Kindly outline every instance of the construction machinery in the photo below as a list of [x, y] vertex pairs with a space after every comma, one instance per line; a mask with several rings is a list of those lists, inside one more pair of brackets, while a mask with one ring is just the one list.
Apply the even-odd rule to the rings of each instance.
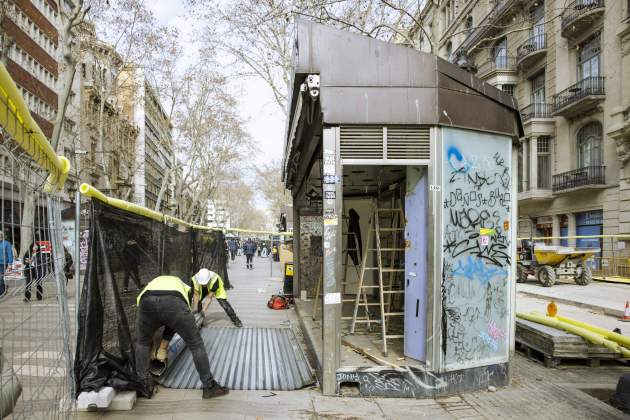
[[531, 240], [522, 240], [517, 265], [517, 282], [525, 282], [531, 274], [545, 287], [552, 287], [558, 278], [573, 278], [577, 285], [588, 285], [592, 279], [592, 272], [587, 260], [596, 254], [600, 252], [600, 248], [578, 248], [565, 246], [549, 245], [542, 243], [535, 243]]

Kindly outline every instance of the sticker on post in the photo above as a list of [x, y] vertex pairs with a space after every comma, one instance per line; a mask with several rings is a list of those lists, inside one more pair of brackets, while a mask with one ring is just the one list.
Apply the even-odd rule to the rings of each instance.
[[334, 153], [325, 152], [323, 158], [323, 171], [324, 175], [334, 175], [336, 174], [335, 165], [335, 157]]
[[334, 175], [324, 175], [323, 179], [323, 183], [326, 184], [334, 184], [338, 183], [340, 178], [338, 176]]
[[340, 304], [341, 302], [341, 295], [338, 291], [334, 293], [326, 293], [324, 297], [324, 303], [325, 305], [336, 304]]
[[429, 187], [430, 191], [434, 191], [437, 192], [441, 191], [441, 187], [442, 186], [438, 185], [431, 184]]
[[336, 192], [334, 191], [326, 191], [324, 192], [325, 196], [325, 199], [332, 200], [336, 199]]
[[487, 228], [480, 228], [479, 233], [480, 235], [485, 236], [495, 235], [495, 229]]
[[488, 246], [490, 243], [490, 236], [480, 236], [479, 238], [479, 242], [480, 246]]

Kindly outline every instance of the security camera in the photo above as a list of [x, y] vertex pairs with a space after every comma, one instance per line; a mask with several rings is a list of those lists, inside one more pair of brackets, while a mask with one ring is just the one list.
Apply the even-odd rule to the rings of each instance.
[[320, 84], [320, 76], [318, 75], [309, 75], [306, 82], [309, 93], [309, 94], [314, 101], [319, 96]]

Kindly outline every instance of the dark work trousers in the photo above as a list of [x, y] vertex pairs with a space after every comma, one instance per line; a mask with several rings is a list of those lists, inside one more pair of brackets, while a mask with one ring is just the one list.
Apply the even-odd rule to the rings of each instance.
[[229, 317], [234, 324], [235, 324], [240, 321], [233, 308], [229, 302], [225, 299], [218, 299], [217, 297], [217, 300], [225, 312]]
[[201, 380], [203, 387], [211, 387], [216, 384], [210, 371], [209, 359], [200, 333], [195, 324], [194, 316], [183, 298], [169, 295], [153, 295], [149, 294], [142, 297], [140, 302], [137, 321], [136, 368], [139, 377], [145, 385], [149, 383], [149, 372], [150, 352], [155, 331], [162, 326], [166, 326], [180, 335], [192, 353], [193, 361]]
[[253, 258], [253, 254], [246, 254], [246, 258], [247, 268], [253, 267], [252, 266]]
[[[235, 324], [240, 321], [233, 308], [229, 302], [225, 299], [217, 299], [217, 300], [225, 312], [233, 323]], [[162, 336], [162, 340], [171, 341], [173, 337], [175, 332], [170, 328], [166, 327], [164, 331]]]
[[235, 259], [236, 254], [236, 250], [230, 250], [230, 252], [231, 260], [234, 261]]

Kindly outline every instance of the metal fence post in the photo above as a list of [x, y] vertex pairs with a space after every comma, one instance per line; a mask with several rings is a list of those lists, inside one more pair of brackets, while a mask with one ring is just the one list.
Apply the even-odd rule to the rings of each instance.
[[75, 194], [75, 226], [74, 239], [75, 243], [74, 254], [75, 288], [75, 322], [76, 320], [75, 329], [76, 333], [78, 336], [79, 316], [80, 285], [80, 262], [81, 264], [80, 255], [80, 227], [81, 205], [81, 194], [78, 189]]

